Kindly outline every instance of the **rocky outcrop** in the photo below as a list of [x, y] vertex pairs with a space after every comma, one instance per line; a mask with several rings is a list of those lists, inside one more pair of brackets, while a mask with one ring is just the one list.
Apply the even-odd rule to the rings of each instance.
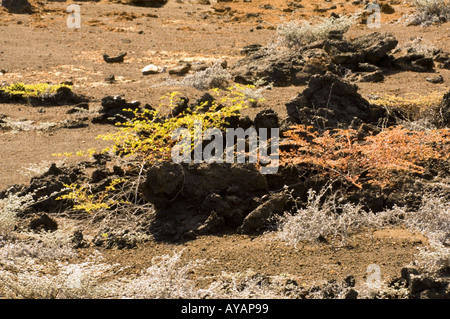
[[164, 162], [156, 164], [149, 168], [145, 178], [140, 187], [143, 197], [160, 209], [166, 208], [171, 202], [182, 198], [188, 202], [195, 203], [202, 203], [210, 193], [237, 195], [243, 197], [254, 195], [263, 195], [268, 192], [267, 183], [263, 175], [252, 165], [224, 164], [188, 164], [184, 165], [171, 162]]
[[2, 0], [1, 2], [0, 0], [0, 5], [8, 10], [8, 12], [12, 13], [25, 14], [23, 13], [29, 14], [33, 13], [33, 10], [31, 5], [28, 0]]
[[353, 81], [378, 82], [384, 79], [382, 67], [392, 67], [389, 54], [398, 44], [397, 40], [392, 34], [374, 32], [351, 40], [343, 38], [341, 33], [331, 32], [327, 39], [315, 42], [298, 49], [277, 50], [254, 44], [243, 49], [244, 58], [238, 61], [232, 68], [232, 73], [236, 82], [247, 84], [262, 81], [276, 86], [305, 85], [313, 75], [323, 75], [327, 72], [331, 72], [339, 76], [348, 78]]
[[397, 47], [398, 41], [392, 34], [386, 33], [373, 32], [368, 34], [361, 36], [351, 40], [352, 51], [359, 54], [363, 55], [363, 61], [369, 63], [376, 65], [380, 64], [382, 60], [386, 58], [388, 53]]
[[149, 7], [161, 7], [167, 4], [168, 0], [122, 0], [121, 2], [126, 4], [138, 6]]
[[407, 54], [399, 57], [395, 59], [394, 63], [396, 68], [403, 71], [424, 72], [432, 72], [434, 68], [434, 62], [432, 58], [428, 57], [423, 54], [417, 54], [411, 53], [413, 54]]
[[386, 299], [450, 299], [450, 281], [448, 275], [448, 269], [440, 273], [427, 273], [416, 267], [409, 266], [401, 269], [401, 276], [393, 279], [388, 283], [386, 288], [379, 291], [376, 297]]
[[[241, 226], [243, 232], [251, 232], [256, 230], [265, 223], [270, 215], [280, 211], [281, 202], [271, 198], [266, 205], [257, 209], [264, 202], [263, 197], [269, 194], [267, 181], [255, 166], [246, 164], [179, 164], [168, 162], [156, 164], [149, 168], [143, 181], [140, 186], [140, 190], [145, 200], [155, 205], [157, 211], [154, 221], [149, 227], [151, 233], [158, 238], [175, 240], [188, 239], [203, 234], [217, 233], [228, 229], [236, 231]], [[256, 211], [260, 211], [270, 209], [268, 216], [259, 215]], [[251, 212], [253, 217], [249, 217], [243, 226], [244, 221]]]
[[289, 120], [298, 124], [311, 125], [318, 129], [326, 129], [344, 127], [352, 127], [356, 129], [363, 123], [376, 124], [385, 115], [383, 108], [373, 106], [358, 93], [358, 88], [356, 85], [344, 80], [329, 71], [324, 75], [316, 75], [312, 76], [306, 89], [286, 104], [287, 112], [289, 116]]
[[66, 86], [59, 86], [55, 92], [48, 92], [40, 93], [36, 95], [21, 94], [25, 92], [9, 92], [4, 90], [0, 88], [0, 103], [19, 103], [28, 104], [32, 106], [50, 106], [67, 105], [71, 105], [88, 102], [88, 100], [85, 96], [79, 95], [74, 93], [70, 87]]
[[287, 195], [283, 192], [279, 193], [271, 194], [265, 202], [260, 205], [246, 216], [243, 221], [241, 227], [240, 225], [237, 232], [244, 233], [251, 233], [257, 231], [267, 223], [270, 219], [272, 217], [277, 214], [283, 214], [287, 200]]
[[101, 99], [101, 107], [98, 111], [99, 115], [93, 118], [92, 123], [109, 124], [123, 123], [128, 121], [134, 117], [133, 112], [125, 111], [127, 109], [133, 109], [131, 110], [139, 109], [140, 103], [141, 102], [137, 101], [127, 102], [123, 97], [119, 96], [107, 96]]
[[128, 54], [126, 52], [122, 52], [115, 56], [109, 56], [108, 54], [104, 54], [103, 57], [104, 61], [107, 63], [121, 63], [124, 61], [124, 57]]
[[450, 126], [450, 91], [447, 91], [444, 95], [442, 99], [441, 104], [439, 108], [440, 119], [440, 126], [446, 126], [446, 127]]

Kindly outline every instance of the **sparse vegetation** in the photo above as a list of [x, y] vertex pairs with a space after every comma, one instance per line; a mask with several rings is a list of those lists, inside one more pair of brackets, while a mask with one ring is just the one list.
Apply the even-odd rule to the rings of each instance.
[[[8, 39], [2, 40], [0, 78], [0, 147], [2, 154], [0, 201], [0, 299], [223, 299], [365, 299], [417, 299], [450, 297], [450, 93], [448, 89], [450, 58], [447, 24], [450, 20], [450, 0], [373, 1], [381, 13], [381, 29], [368, 1], [316, 2], [308, 0], [283, 2], [190, 0], [156, 1], [84, 1], [82, 10], [69, 12], [66, 1], [31, 1], [33, 16], [10, 10], [26, 1], [3, 0], [0, 24]], [[402, 19], [417, 26], [432, 26], [430, 30], [398, 25]], [[72, 30], [70, 19], [78, 20], [80, 13], [83, 23]], [[235, 159], [234, 163], [217, 161], [222, 156]], [[65, 161], [49, 162], [51, 153]], [[165, 308], [167, 316], [181, 309]], [[264, 174], [263, 167], [278, 169]], [[60, 13], [67, 12], [67, 25]], [[369, 285], [372, 279], [382, 285]]]
[[343, 16], [339, 17], [320, 18], [318, 22], [312, 23], [308, 21], [304, 21], [300, 22], [295, 20], [283, 23], [277, 26], [277, 34], [279, 39], [279, 43], [291, 48], [303, 46], [304, 45], [319, 40], [326, 39], [330, 32], [336, 32], [345, 33], [355, 22], [358, 16]]
[[231, 74], [222, 66], [220, 62], [216, 62], [213, 66], [209, 67], [202, 71], [199, 71], [193, 74], [188, 75], [180, 81], [171, 79], [172, 78], [167, 79], [165, 83], [166, 86], [186, 86], [193, 87], [199, 90], [207, 90], [217, 88], [226, 88], [231, 80]]
[[409, 210], [402, 207], [397, 207], [374, 214], [363, 210], [361, 206], [346, 203], [342, 204], [342, 195], [337, 192], [332, 196], [324, 197], [326, 193], [330, 194], [330, 187], [322, 189], [319, 193], [310, 191], [307, 203], [301, 207], [296, 205], [294, 213], [276, 217], [277, 224], [276, 237], [293, 245], [303, 242], [325, 243], [330, 240], [344, 245], [351, 235], [369, 229], [379, 229], [395, 227], [403, 227], [415, 233], [420, 233], [426, 236], [430, 242], [429, 246], [419, 248], [414, 264], [428, 274], [445, 273], [450, 269], [450, 253], [448, 247], [449, 233], [449, 202], [434, 194], [427, 194], [423, 197], [421, 206], [416, 210]]
[[1, 200], [0, 198], [0, 236], [8, 236], [12, 231], [17, 221], [17, 214], [23, 211], [27, 206], [34, 202], [32, 195], [19, 196], [14, 194], [10, 194]]
[[[160, 110], [165, 109], [162, 103], [159, 110], [150, 110], [146, 109], [141, 112], [129, 110], [135, 115], [132, 120], [120, 125], [119, 131], [110, 134], [97, 136], [101, 139], [114, 142], [112, 148], [106, 148], [100, 152], [103, 153], [111, 151], [116, 155], [127, 158], [130, 165], [136, 167], [141, 167], [161, 161], [171, 161], [172, 151], [178, 140], [173, 138], [173, 134], [176, 129], [185, 128], [190, 131], [192, 149], [194, 149], [194, 131], [196, 123], [201, 123], [203, 133], [210, 128], [214, 128], [224, 130], [229, 124], [230, 119], [239, 115], [241, 110], [258, 101], [249, 96], [248, 90], [252, 90], [253, 86], [246, 86], [236, 85], [225, 90], [214, 89], [210, 91], [218, 99], [209, 105], [207, 101], [197, 106], [192, 110], [188, 108], [176, 114], [179, 92], [169, 93], [161, 99], [166, 100], [169, 111], [169, 116], [163, 115]], [[69, 193], [59, 196], [57, 200], [68, 200], [74, 203], [74, 209], [79, 209], [90, 213], [102, 210], [107, 210], [116, 205], [128, 204], [127, 200], [120, 199], [121, 195], [114, 195], [115, 187], [120, 184], [133, 182], [123, 178], [112, 180], [105, 190], [95, 194], [90, 191], [90, 185], [65, 184], [65, 186]], [[79, 156], [91, 156], [97, 152], [94, 148], [89, 150], [75, 152]], [[57, 156], [74, 156], [70, 151], [53, 155]]]
[[121, 278], [121, 279], [109, 282], [105, 286], [107, 292], [115, 297], [141, 299], [196, 299], [201, 298], [205, 295], [205, 291], [196, 288], [195, 283], [190, 277], [191, 273], [200, 266], [201, 261], [197, 261], [185, 262], [181, 259], [182, 251], [176, 252], [172, 255], [155, 256], [152, 260], [152, 264], [138, 277], [134, 279]]
[[447, 273], [450, 269], [450, 248], [446, 245], [441, 242], [437, 242], [432, 240], [429, 247], [424, 248], [420, 247], [416, 262], [421, 269], [425, 272], [430, 274], [443, 273]]
[[[122, 125], [124, 126], [116, 133], [98, 136], [104, 140], [110, 140], [114, 142], [112, 152], [118, 155], [129, 157], [141, 162], [143, 161], [150, 164], [159, 161], [165, 161], [170, 160], [172, 148], [178, 140], [173, 139], [172, 135], [175, 130], [181, 128], [186, 128], [190, 131], [193, 144], [194, 128], [196, 122], [201, 123], [203, 132], [210, 128], [225, 129], [229, 124], [229, 120], [233, 117], [238, 116], [241, 110], [249, 106], [246, 104], [253, 101], [246, 98], [244, 92], [244, 87], [236, 86], [224, 90], [215, 89], [210, 92], [216, 96], [217, 100], [210, 105], [206, 102], [201, 105], [195, 106], [194, 110], [187, 108], [174, 116], [166, 117], [158, 110], [153, 111], [145, 110], [141, 113], [134, 111], [134, 119]], [[178, 100], [176, 96], [180, 94], [177, 92], [173, 92], [166, 95], [168, 99], [168, 106], [171, 113], [176, 109]], [[164, 108], [161, 104], [160, 109]]]
[[325, 242], [329, 241], [345, 243], [350, 235], [373, 226], [373, 214], [364, 211], [361, 206], [346, 202], [342, 196], [329, 196], [330, 188], [324, 188], [319, 194], [311, 190], [309, 191], [307, 203], [304, 207], [300, 207], [297, 202], [293, 214], [287, 213], [283, 216], [276, 218], [278, 225], [277, 238], [294, 245], [302, 241], [317, 242]]
[[[313, 299], [344, 298], [349, 289], [346, 285], [334, 281], [325, 284], [299, 287], [291, 275], [266, 276], [249, 270], [238, 273], [226, 273], [213, 277], [193, 277], [206, 261], [198, 260], [185, 260], [183, 250], [172, 254], [154, 257], [146, 270], [135, 276], [126, 276], [127, 269], [114, 264], [106, 263], [99, 255], [93, 255], [85, 263], [73, 264], [58, 261], [74, 254], [73, 250], [55, 238], [54, 234], [29, 234], [36, 239], [41, 238], [40, 242], [3, 242], [0, 248], [0, 255], [2, 262], [0, 269], [0, 296], [14, 298], [110, 298], [159, 299], [186, 298], [190, 299], [207, 298], [238, 298], [251, 299], [302, 298]], [[442, 236], [448, 228], [448, 203], [437, 197], [425, 196], [421, 207], [416, 211], [409, 211], [398, 207], [375, 214], [361, 210], [360, 206], [341, 202], [343, 199], [337, 192], [334, 197], [323, 197], [330, 189], [325, 187], [320, 193], [311, 192], [305, 207], [297, 207], [295, 214], [287, 214], [278, 218], [279, 229], [275, 231], [277, 238], [294, 245], [306, 241], [318, 243], [330, 240], [335, 243], [345, 244], [351, 235], [367, 229], [377, 229], [402, 226], [415, 232], [419, 231], [433, 239], [429, 248], [421, 248], [417, 255], [416, 265], [431, 273], [448, 270], [450, 264], [448, 248], [441, 241], [447, 239]], [[52, 274], [45, 273], [34, 265], [37, 260], [46, 260], [54, 265]], [[195, 282], [203, 280], [211, 283], [201, 288]], [[117, 279], [105, 280], [110, 274], [121, 275]]]
[[127, 201], [119, 198], [115, 198], [114, 194], [118, 186], [127, 182], [124, 178], [119, 178], [111, 181], [107, 187], [102, 191], [93, 194], [90, 189], [90, 185], [81, 186], [76, 184], [64, 185], [69, 192], [56, 198], [58, 200], [68, 200], [74, 203], [73, 208], [76, 210], [86, 211], [88, 213], [92, 213], [104, 209], [109, 209], [113, 206], [127, 204], [131, 204]]
[[427, 26], [432, 24], [445, 22], [450, 20], [450, 1], [446, 0], [412, 0], [412, 4], [416, 7], [416, 12], [412, 16], [408, 18], [408, 24], [417, 25]]
[[449, 129], [442, 129], [419, 131], [413, 131], [400, 126], [390, 127], [377, 134], [364, 137], [363, 141], [359, 141], [357, 130], [345, 130], [339, 129], [332, 131], [328, 130], [321, 134], [309, 127], [299, 125], [286, 132], [287, 140], [282, 144], [291, 147], [287, 150], [281, 151], [281, 165], [300, 164], [317, 171], [332, 180], [336, 179], [361, 188], [364, 182], [384, 188], [391, 183], [391, 179], [396, 172], [423, 174], [425, 171], [424, 163], [432, 159], [448, 159], [449, 153], [450, 133]]
[[[34, 264], [37, 260], [28, 256], [5, 259], [5, 267], [0, 267], [0, 296], [3, 298], [26, 299], [72, 299], [101, 298], [102, 294], [98, 284], [100, 278], [109, 272], [114, 266], [102, 262], [98, 256], [92, 256], [86, 261], [80, 264], [71, 264], [59, 261], [62, 256], [54, 256], [58, 258], [49, 261], [54, 270], [53, 274], [44, 272], [45, 267], [38, 267]], [[20, 245], [13, 248], [19, 249]]]
[[374, 93], [369, 96], [369, 102], [375, 105], [381, 106], [385, 108], [390, 116], [394, 117], [398, 123], [401, 123], [407, 125], [407, 123], [420, 121], [429, 123], [430, 128], [442, 127], [445, 122], [445, 120], [442, 115], [441, 105], [443, 94], [439, 92], [433, 92], [425, 96], [414, 94], [410, 94], [409, 96], [403, 97], [393, 95]]
[[0, 91], [10, 95], [14, 97], [39, 97], [47, 95], [56, 93], [62, 88], [66, 88], [70, 90], [73, 88], [68, 85], [64, 84], [54, 85], [47, 83], [30, 84], [26, 84], [19, 82], [20, 83], [15, 83], [8, 86], [2, 87], [1, 86]]

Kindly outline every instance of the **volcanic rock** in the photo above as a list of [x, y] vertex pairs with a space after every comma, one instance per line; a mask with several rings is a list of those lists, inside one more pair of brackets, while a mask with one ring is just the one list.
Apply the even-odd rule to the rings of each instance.
[[286, 104], [288, 116], [290, 121], [298, 124], [311, 125], [317, 129], [326, 129], [344, 127], [352, 127], [356, 129], [363, 123], [378, 123], [379, 119], [383, 117], [385, 111], [380, 107], [373, 106], [358, 93], [358, 88], [356, 85], [344, 80], [330, 72], [323, 75], [316, 75], [312, 76], [306, 89]]
[[33, 13], [32, 7], [28, 0], [2, 0], [1, 2], [0, 0], [0, 5], [4, 7], [11, 13], [18, 13], [20, 14], [25, 13], [29, 14]]

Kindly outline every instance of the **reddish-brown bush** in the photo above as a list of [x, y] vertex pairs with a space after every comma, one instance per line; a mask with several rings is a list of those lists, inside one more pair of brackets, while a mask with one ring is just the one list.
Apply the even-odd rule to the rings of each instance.
[[426, 161], [433, 159], [448, 159], [450, 155], [450, 129], [443, 129], [420, 131], [412, 131], [401, 126], [397, 126], [386, 129], [377, 134], [371, 135], [359, 140], [357, 130], [347, 129], [328, 130], [321, 134], [309, 127], [298, 124], [285, 133], [286, 140], [280, 144], [285, 148], [280, 153], [280, 165], [303, 165], [307, 169], [313, 170], [328, 177], [343, 180], [361, 188], [364, 182], [384, 187], [388, 185], [395, 172], [424, 173]]

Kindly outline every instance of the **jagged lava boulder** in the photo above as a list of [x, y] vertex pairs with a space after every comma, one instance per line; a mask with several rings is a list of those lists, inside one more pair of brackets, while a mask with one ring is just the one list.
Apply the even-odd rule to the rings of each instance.
[[297, 124], [311, 125], [317, 129], [344, 128], [351, 127], [357, 129], [362, 123], [377, 124], [379, 120], [385, 116], [385, 112], [383, 108], [372, 105], [358, 93], [358, 86], [342, 79], [329, 71], [325, 75], [316, 75], [312, 76], [306, 89], [286, 104], [287, 111], [290, 121]]

